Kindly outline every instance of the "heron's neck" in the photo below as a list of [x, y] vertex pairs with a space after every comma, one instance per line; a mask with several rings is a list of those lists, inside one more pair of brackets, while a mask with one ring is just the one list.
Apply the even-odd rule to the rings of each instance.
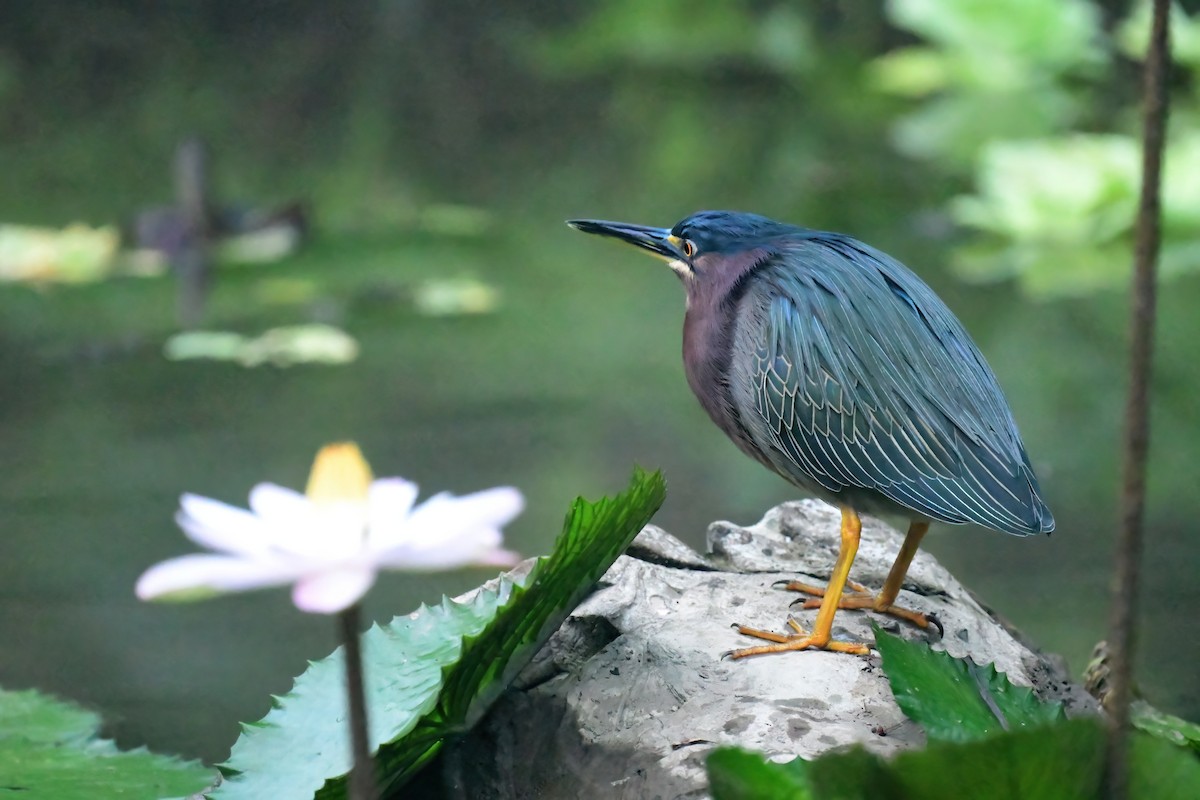
[[719, 266], [714, 263], [705, 264], [703, 256], [697, 267], [701, 277], [688, 289], [688, 304], [684, 322], [683, 357], [688, 382], [701, 404], [716, 424], [729, 434], [741, 426], [729, 395], [728, 376], [732, 345], [740, 301], [752, 273], [764, 263], [769, 254], [765, 248], [757, 248], [729, 257], [724, 257]]

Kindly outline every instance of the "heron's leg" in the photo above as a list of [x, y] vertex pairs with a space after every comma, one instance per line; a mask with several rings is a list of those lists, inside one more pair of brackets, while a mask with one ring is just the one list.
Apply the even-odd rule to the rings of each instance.
[[[929, 529], [929, 523], [924, 521], [913, 521], [910, 527], [900, 551], [890, 570], [884, 585], [878, 595], [872, 595], [865, 587], [853, 582], [848, 582], [854, 593], [842, 596], [838, 606], [843, 609], [868, 609], [887, 614], [909, 621], [922, 628], [928, 628], [931, 624], [941, 631], [941, 625], [935, 616], [893, 605], [922, 539]], [[827, 596], [827, 589], [793, 581], [784, 586], [787, 590], [797, 591], [823, 598]], [[811, 599], [803, 602], [802, 608], [823, 607], [824, 600]]]
[[899, 553], [890, 570], [884, 585], [880, 592], [875, 598], [874, 611], [888, 612], [897, 597], [912, 561], [916, 554], [922, 540], [929, 528], [929, 523], [925, 521], [912, 521]]
[[870, 650], [865, 644], [831, 640], [831, 628], [858, 546], [861, 534], [861, 522], [856, 512], [848, 507], [842, 507], [841, 546], [828, 587], [824, 594], [813, 631], [807, 634], [795, 621], [788, 620], [795, 633], [789, 634], [778, 634], [738, 625], [739, 633], [773, 642], [773, 644], [740, 649], [727, 654], [734, 659], [755, 655], [813, 648], [864, 655]]

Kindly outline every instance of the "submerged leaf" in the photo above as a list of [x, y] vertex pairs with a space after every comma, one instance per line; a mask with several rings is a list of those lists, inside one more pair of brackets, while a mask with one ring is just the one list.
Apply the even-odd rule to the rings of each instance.
[[1046, 725], [1065, 718], [1060, 704], [1040, 702], [1030, 689], [1014, 685], [992, 665], [980, 666], [969, 660], [954, 658], [943, 652], [933, 651], [927, 644], [911, 643], [876, 628], [876, 643], [883, 659], [883, 667], [898, 705], [907, 716], [922, 725], [931, 740], [967, 741], [986, 737], [1004, 731]]
[[237, 362], [247, 367], [256, 367], [266, 364], [283, 367], [304, 363], [340, 364], [353, 362], [359, 354], [358, 342], [346, 332], [333, 326], [315, 323], [272, 328], [256, 337], [248, 337], [234, 332], [216, 331], [184, 331], [169, 338], [164, 345], [164, 355], [168, 360], [177, 361], [201, 359]]
[[[664, 499], [665, 487], [660, 474], [637, 470], [626, 493], [594, 503], [576, 499], [551, 556], [540, 559], [524, 577], [505, 577], [462, 601], [448, 600], [372, 629], [362, 636], [371, 748], [377, 750], [376, 761], [380, 782], [388, 791], [397, 789], [440, 748], [444, 738], [471, 727], [653, 515]], [[247, 725], [223, 767], [229, 778], [212, 796], [216, 798], [307, 797], [342, 798], [351, 761], [345, 715], [344, 669], [341, 649], [313, 664], [261, 722]]]
[[98, 715], [73, 705], [32, 691], [0, 691], [0, 794], [13, 797], [50, 798], [57, 800], [185, 796], [202, 791], [216, 780], [216, 773], [198, 763], [151, 753], [145, 750], [119, 751], [111, 741], [96, 738], [100, 723]]
[[486, 314], [496, 310], [500, 300], [499, 291], [494, 287], [470, 276], [462, 276], [454, 278], [428, 279], [418, 284], [413, 290], [413, 302], [417, 312], [429, 316], [444, 316]]
[[0, 281], [12, 281], [34, 283], [79, 283], [98, 280], [110, 275], [119, 244], [119, 233], [112, 227], [92, 228], [79, 223], [62, 229], [0, 224]]

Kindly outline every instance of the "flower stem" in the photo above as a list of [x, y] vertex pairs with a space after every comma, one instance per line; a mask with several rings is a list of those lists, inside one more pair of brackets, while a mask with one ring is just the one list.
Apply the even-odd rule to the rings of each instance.
[[338, 614], [340, 629], [345, 655], [346, 679], [353, 764], [348, 783], [348, 800], [376, 800], [379, 796], [369, 745], [360, 632], [361, 606], [356, 603]]

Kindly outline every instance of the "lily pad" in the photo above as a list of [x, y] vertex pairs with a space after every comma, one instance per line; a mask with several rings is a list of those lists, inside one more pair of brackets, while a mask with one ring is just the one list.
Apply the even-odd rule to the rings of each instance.
[[144, 749], [121, 751], [110, 741], [97, 737], [101, 719], [98, 715], [74, 705], [33, 691], [0, 691], [0, 793], [6, 796], [66, 800], [105, 800], [109, 798], [158, 798], [191, 795], [202, 791], [217, 780], [216, 772], [196, 762], [154, 754]]

